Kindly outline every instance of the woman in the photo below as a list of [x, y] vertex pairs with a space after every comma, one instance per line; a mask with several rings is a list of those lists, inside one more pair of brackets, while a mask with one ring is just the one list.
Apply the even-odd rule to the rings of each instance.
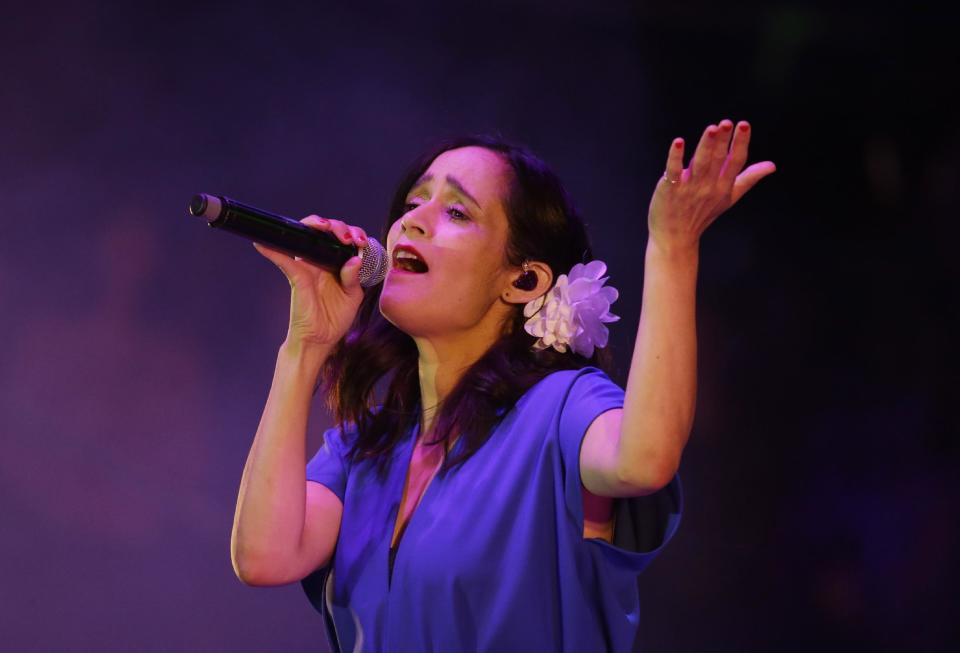
[[[676, 138], [650, 205], [642, 313], [625, 393], [605, 375], [608, 309], [617, 292], [603, 286], [605, 265], [592, 259], [584, 228], [556, 177], [529, 152], [491, 139], [473, 137], [446, 144], [417, 162], [396, 191], [385, 236], [392, 266], [384, 283], [364, 294], [357, 280], [359, 257], [348, 262], [337, 276], [258, 244], [257, 249], [283, 271], [292, 286], [290, 324], [279, 354], [272, 386], [242, 477], [232, 539], [232, 557], [237, 576], [250, 585], [275, 585], [302, 579], [324, 617], [333, 650], [393, 651], [630, 650], [639, 618], [636, 576], [674, 532], [680, 513], [679, 486], [675, 476], [694, 415], [696, 362], [694, 310], [699, 238], [710, 223], [774, 168], [770, 161], [744, 168], [751, 126], [726, 120], [706, 128], [688, 169], [683, 167], [684, 142]], [[307, 466], [304, 449], [310, 401], [319, 383], [340, 424], [326, 433], [322, 446]], [[302, 222], [360, 246], [367, 240], [363, 229], [310, 215]]]

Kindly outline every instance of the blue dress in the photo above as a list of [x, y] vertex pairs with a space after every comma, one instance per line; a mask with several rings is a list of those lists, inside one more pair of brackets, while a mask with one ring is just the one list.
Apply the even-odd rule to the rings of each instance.
[[678, 478], [655, 495], [617, 500], [614, 543], [583, 538], [583, 511], [579, 461], [580, 445], [589, 425], [600, 413], [623, 406], [624, 391], [598, 369], [588, 368], [551, 373], [527, 391], [493, 432], [489, 440], [459, 468], [433, 478], [407, 524], [390, 571], [390, 543], [418, 429], [395, 448], [388, 474], [381, 480], [370, 460], [351, 465], [346, 456], [350, 434], [335, 428], [325, 432], [325, 441], [307, 467], [307, 479], [328, 486], [343, 502], [342, 522], [332, 563], [302, 581], [309, 599], [322, 614], [332, 652], [562, 651], [567, 652], [631, 651], [639, 619], [637, 576], [676, 532], [683, 501]]

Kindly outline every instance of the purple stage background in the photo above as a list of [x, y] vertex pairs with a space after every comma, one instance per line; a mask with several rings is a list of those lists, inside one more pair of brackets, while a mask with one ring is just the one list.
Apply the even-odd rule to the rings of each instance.
[[[236, 489], [286, 328], [288, 287], [280, 273], [241, 239], [212, 231], [185, 213], [195, 191], [221, 193], [286, 214], [337, 216], [379, 233], [390, 194], [405, 165], [427, 145], [454, 132], [494, 130], [529, 145], [557, 168], [589, 222], [594, 245], [621, 291], [612, 343], [624, 378], [640, 307], [646, 207], [673, 135], [695, 142], [704, 125], [726, 117], [754, 122], [753, 159], [772, 158], [780, 169], [709, 230], [703, 241], [699, 303], [701, 382], [696, 426], [682, 466], [688, 507], [677, 538], [641, 579], [641, 649], [648, 651], [945, 651], [958, 637], [957, 328], [958, 149], [956, 55], [940, 45], [955, 40], [946, 17], [877, 7], [836, 9], [833, 4], [771, 2], [735, 8], [708, 2], [658, 3], [490, 0], [482, 3], [356, 3], [349, 9], [299, 3], [92, 3], [6, 7], [0, 25], [0, 203], [5, 234], [0, 240], [0, 565], [0, 646], [6, 651], [324, 651], [320, 619], [297, 587], [247, 589], [232, 576], [228, 548]], [[318, 408], [311, 430], [311, 447], [330, 419]]]

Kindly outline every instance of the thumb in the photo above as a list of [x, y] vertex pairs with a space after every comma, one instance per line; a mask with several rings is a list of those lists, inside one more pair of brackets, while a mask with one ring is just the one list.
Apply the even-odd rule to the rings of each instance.
[[344, 289], [348, 291], [353, 291], [360, 288], [359, 272], [362, 264], [362, 259], [358, 256], [354, 256], [347, 261], [342, 267], [340, 271], [340, 280]]
[[762, 179], [776, 171], [776, 167], [774, 163], [770, 161], [764, 161], [752, 165], [748, 167], [736, 177], [733, 188], [732, 197], [733, 204], [737, 201]]

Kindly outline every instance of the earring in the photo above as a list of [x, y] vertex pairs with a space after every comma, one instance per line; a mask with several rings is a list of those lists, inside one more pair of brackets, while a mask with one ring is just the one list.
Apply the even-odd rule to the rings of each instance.
[[536, 273], [532, 270], [530, 270], [528, 261], [524, 260], [522, 264], [523, 275], [513, 282], [513, 284], [516, 288], [527, 291], [532, 290], [537, 287], [538, 279]]

